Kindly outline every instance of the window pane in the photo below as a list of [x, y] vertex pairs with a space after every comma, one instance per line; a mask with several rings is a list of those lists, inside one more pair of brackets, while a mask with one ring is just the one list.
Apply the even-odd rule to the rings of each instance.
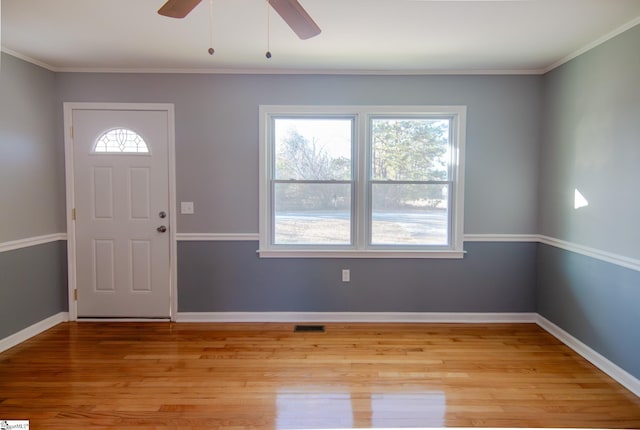
[[449, 129], [450, 119], [422, 119], [376, 118], [371, 120], [371, 174], [373, 180], [413, 180], [417, 181], [438, 180], [448, 180], [448, 168], [450, 156], [449, 145]]
[[94, 153], [148, 153], [149, 151], [148, 147], [144, 139], [133, 130], [120, 128], [110, 130], [102, 134], [98, 139], [94, 148]]
[[291, 179], [306, 180], [350, 180], [352, 176], [352, 118], [321, 118], [317, 119], [309, 118], [274, 118], [275, 146], [275, 178], [287, 180]]
[[372, 184], [372, 208], [371, 243], [375, 245], [448, 245], [448, 185], [420, 184]]
[[332, 244], [347, 245], [351, 243], [351, 184], [330, 184], [276, 183], [274, 194], [275, 217], [274, 238], [274, 244]]

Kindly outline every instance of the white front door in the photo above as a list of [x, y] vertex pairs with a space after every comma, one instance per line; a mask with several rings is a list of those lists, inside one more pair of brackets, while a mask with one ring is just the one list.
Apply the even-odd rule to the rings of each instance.
[[169, 220], [172, 215], [169, 205], [168, 143], [169, 129], [168, 111], [158, 110], [94, 109], [73, 109], [71, 115], [74, 175], [76, 281], [78, 317], [122, 317], [165, 318], [170, 316], [170, 249]]

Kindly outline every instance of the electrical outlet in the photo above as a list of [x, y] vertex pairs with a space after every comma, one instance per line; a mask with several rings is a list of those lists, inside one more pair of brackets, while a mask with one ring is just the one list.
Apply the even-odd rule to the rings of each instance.
[[194, 203], [192, 202], [181, 202], [181, 214], [194, 214]]
[[350, 282], [350, 270], [348, 269], [342, 269], [342, 282]]

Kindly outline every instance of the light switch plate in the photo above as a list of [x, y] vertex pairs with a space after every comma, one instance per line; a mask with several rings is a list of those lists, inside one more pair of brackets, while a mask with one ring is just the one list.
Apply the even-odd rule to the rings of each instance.
[[181, 202], [181, 214], [194, 214], [194, 203], [192, 202]]

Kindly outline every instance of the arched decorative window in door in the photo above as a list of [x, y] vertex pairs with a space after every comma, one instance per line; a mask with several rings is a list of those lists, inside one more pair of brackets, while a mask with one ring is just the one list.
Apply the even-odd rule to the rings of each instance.
[[93, 152], [96, 153], [130, 153], [147, 154], [150, 152], [148, 146], [144, 140], [139, 134], [132, 130], [124, 128], [115, 128], [104, 132], [97, 140]]

